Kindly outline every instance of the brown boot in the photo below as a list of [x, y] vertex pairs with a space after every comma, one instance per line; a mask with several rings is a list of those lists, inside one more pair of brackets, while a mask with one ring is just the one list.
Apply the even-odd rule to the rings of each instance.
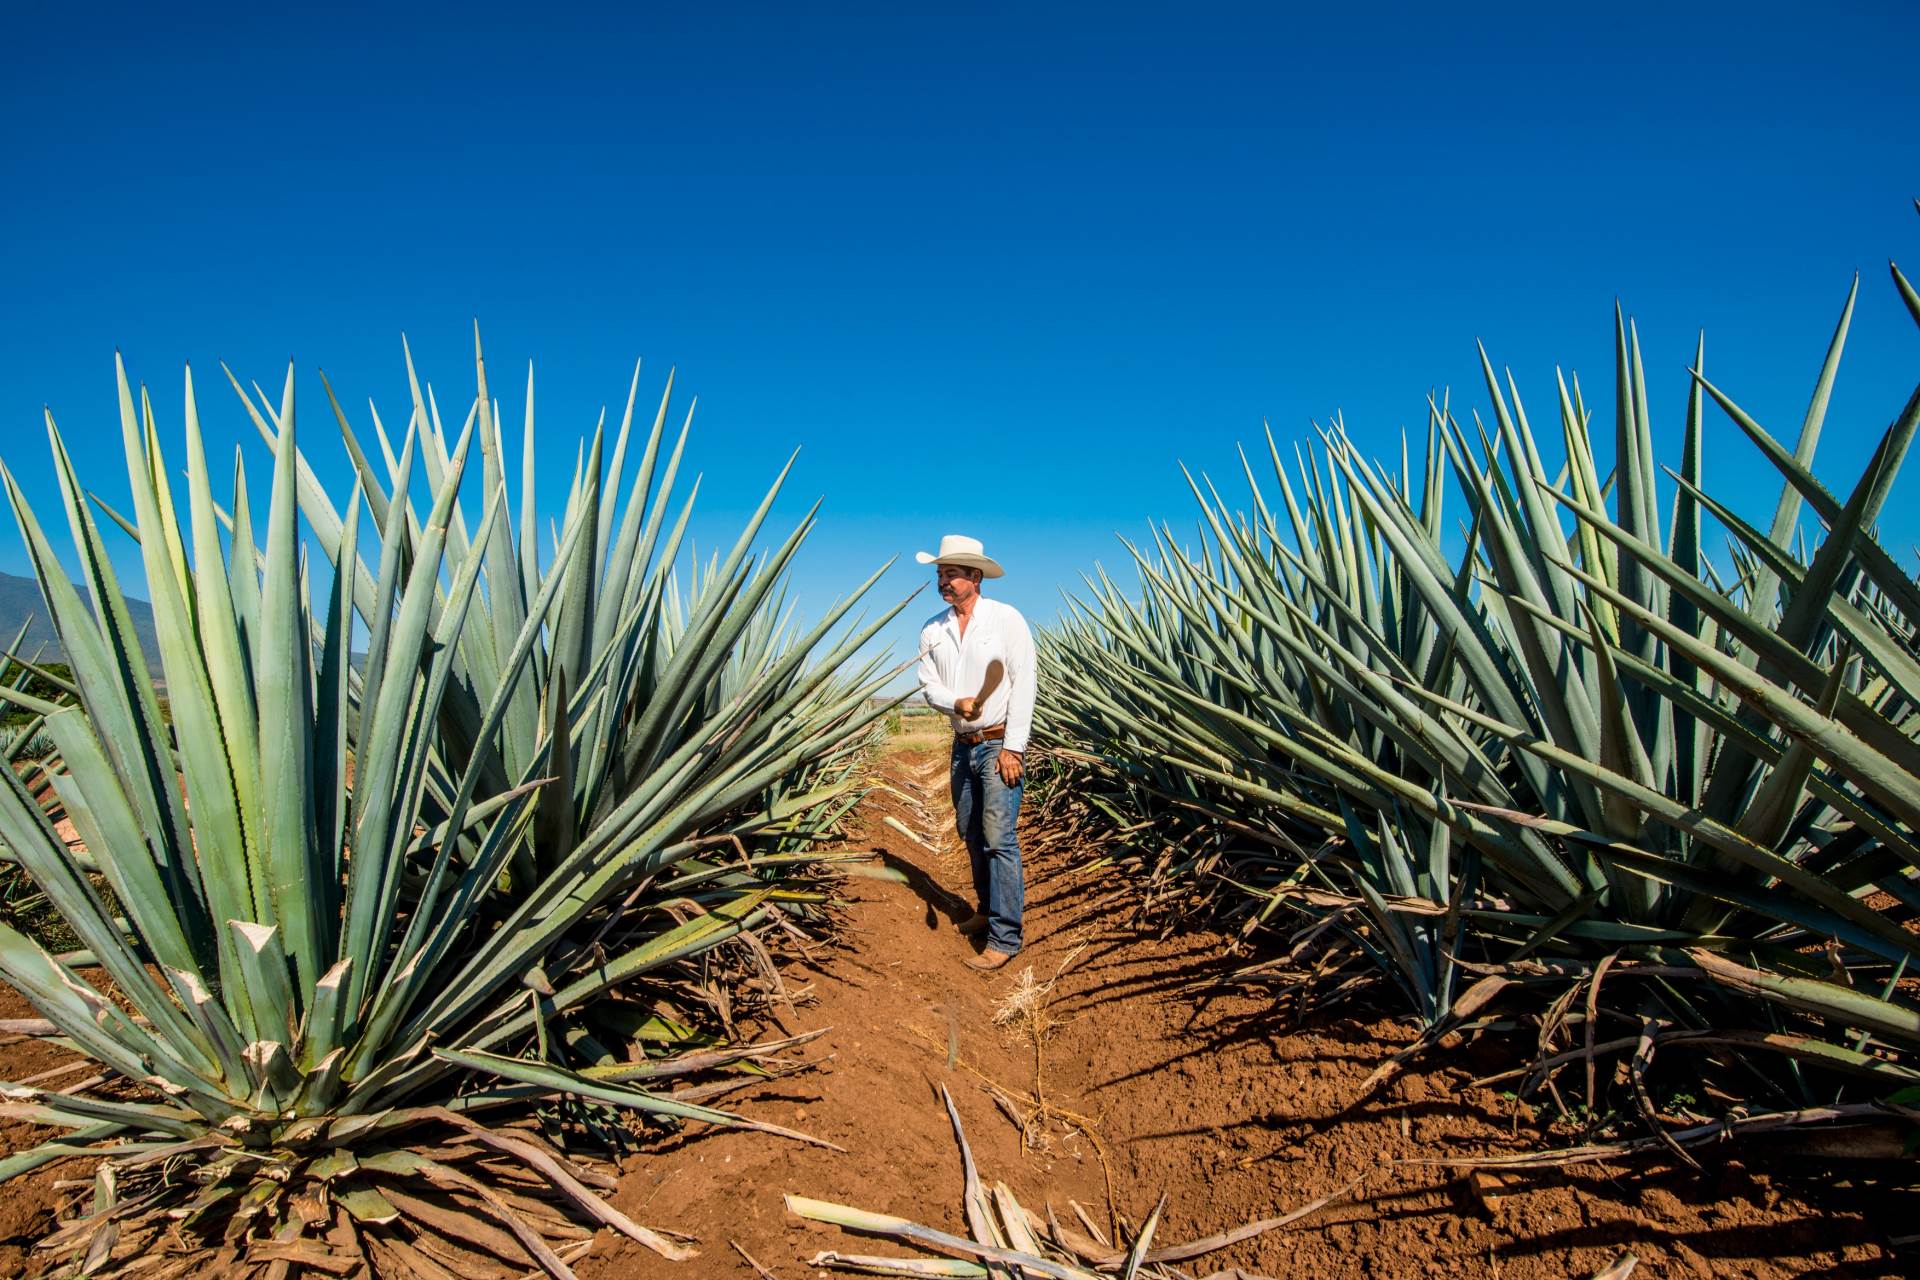
[[969, 967], [982, 972], [989, 972], [1002, 968], [1014, 958], [1012, 953], [1008, 953], [989, 946], [978, 955], [964, 961]]
[[976, 912], [968, 918], [956, 924], [956, 931], [963, 936], [970, 937], [977, 936], [986, 930], [989, 921], [984, 914]]

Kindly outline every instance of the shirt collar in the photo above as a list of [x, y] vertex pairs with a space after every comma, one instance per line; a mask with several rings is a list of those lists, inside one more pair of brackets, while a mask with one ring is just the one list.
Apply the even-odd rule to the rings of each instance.
[[[957, 637], [960, 633], [958, 610], [955, 606], [949, 605], [942, 619], [943, 624]], [[973, 621], [978, 622], [993, 608], [992, 603], [985, 597], [978, 597], [973, 614]]]

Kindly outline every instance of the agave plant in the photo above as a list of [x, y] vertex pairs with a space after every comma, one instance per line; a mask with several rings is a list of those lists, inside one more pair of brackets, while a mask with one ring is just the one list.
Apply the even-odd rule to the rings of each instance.
[[[444, 430], [436, 397], [405, 356], [412, 406], [407, 441], [397, 456], [383, 422], [371, 413], [379, 466], [328, 386], [333, 417], [379, 530], [378, 545], [406, 563], [435, 513], [415, 511], [408, 500], [416, 466], [436, 489], [457, 472], [476, 440], [483, 460], [479, 511], [467, 511], [457, 486], [441, 517], [453, 556], [483, 550], [472, 625], [461, 631], [441, 704], [438, 748], [451, 760], [478, 762], [478, 788], [497, 793], [548, 770], [554, 779], [538, 799], [535, 826], [508, 862], [505, 885], [510, 894], [532, 889], [578, 849], [617, 847], [676, 795], [674, 767], [697, 742], [710, 762], [714, 742], [723, 742], [737, 777], [757, 777], [755, 793], [730, 788], [707, 802], [709, 816], [757, 804], [789, 818], [845, 802], [845, 789], [797, 790], [790, 775], [809, 769], [878, 677], [885, 655], [841, 675], [840, 668], [893, 614], [857, 629], [812, 663], [818, 647], [886, 570], [884, 565], [805, 633], [796, 635], [780, 606], [785, 572], [813, 524], [818, 503], [770, 555], [755, 559], [751, 551], [792, 464], [781, 471], [726, 557], [692, 573], [683, 597], [676, 569], [698, 484], [681, 500], [674, 492], [693, 411], [665, 448], [673, 377], [669, 376], [629, 487], [625, 481], [641, 370], [637, 364], [608, 460], [604, 418], [577, 460], [551, 566], [543, 569], [535, 502], [535, 381], [528, 371], [518, 510], [508, 505], [503, 432], [476, 329], [476, 396], [457, 439]], [[344, 518], [301, 458], [299, 502], [320, 538], [338, 537]], [[353, 596], [363, 616], [378, 619], [385, 583], [380, 563], [355, 562]], [[228, 373], [264, 441], [275, 445], [281, 429], [271, 401], [255, 385], [253, 397]], [[454, 806], [457, 771], [443, 764], [423, 774], [430, 806], [446, 813]], [[451, 601], [438, 591], [424, 606], [438, 619]], [[730, 716], [735, 726], [758, 723], [762, 732], [745, 736], [722, 727]], [[376, 627], [371, 653], [385, 641]]]
[[[1920, 591], [1871, 534], [1920, 419], [1920, 392], [1894, 417], [1866, 471], [1843, 501], [1809, 472], [1853, 310], [1850, 293], [1792, 452], [1706, 379], [1698, 350], [1672, 504], [1663, 525], [1655, 509], [1656, 455], [1637, 335], [1617, 320], [1614, 474], [1603, 482], [1578, 381], [1558, 387], [1565, 465], [1550, 472], [1516, 388], [1481, 355], [1493, 421], [1464, 428], [1443, 401], [1431, 405], [1425, 464], [1372, 465], [1337, 423], [1290, 476], [1269, 436], [1284, 515], [1275, 516], [1246, 465], [1253, 511], [1236, 515], [1210, 483], [1192, 482], [1203, 516], [1195, 551], [1160, 529], [1153, 555], [1131, 548], [1143, 580], [1136, 600], [1102, 577], [1044, 650], [1056, 686], [1040, 722], [1071, 757], [1164, 804], [1203, 814], [1239, 848], [1214, 874], [1250, 890], [1261, 913], [1282, 904], [1338, 925], [1398, 983], [1430, 1027], [1448, 1027], [1513, 980], [1598, 983], [1646, 961], [1658, 971], [1639, 1012], [1664, 1031], [1698, 1033], [1704, 1014], [1671, 986], [1676, 973], [1771, 1003], [1750, 1044], [1887, 1080], [1909, 1076], [1885, 1058], [1915, 1044], [1912, 1006], [1894, 992], [1920, 942], [1909, 929], [1920, 865], [1920, 667], [1915, 664]], [[1709, 398], [1726, 411], [1785, 477], [1769, 530], [1758, 530], [1700, 488], [1703, 413]], [[1451, 546], [1442, 514], [1450, 477], [1470, 516], [1463, 543]], [[1731, 574], [1718, 573], [1704, 555], [1707, 518], [1730, 535]], [[1797, 538], [1804, 503], [1826, 528], [1811, 552]], [[1468, 1001], [1458, 978], [1467, 961], [1481, 978]], [[1564, 1006], [1542, 1029], [1542, 1045], [1565, 1029]], [[1735, 969], [1774, 977], [1722, 982]]]
[[26, 700], [30, 706], [7, 705], [7, 723], [0, 731], [0, 756], [14, 765], [38, 765], [35, 775], [48, 773], [55, 765], [53, 740], [45, 730], [47, 712], [71, 701], [75, 693], [71, 683], [58, 668], [43, 665], [44, 646], [40, 646], [32, 657], [22, 656], [21, 648], [34, 619], [24, 621], [12, 642], [0, 653], [0, 685], [16, 698]]
[[43, 727], [30, 722], [26, 725], [0, 731], [0, 756], [12, 764], [32, 764], [45, 760], [54, 751], [54, 744], [50, 736], [44, 732]]
[[[361, 481], [339, 509], [329, 503], [296, 446], [292, 374], [267, 423], [275, 460], [261, 543], [242, 466], [236, 465], [230, 510], [217, 506], [189, 375], [183, 521], [145, 390], [136, 401], [122, 369], [118, 389], [133, 512], [116, 518], [137, 538], [159, 638], [159, 671], [139, 652], [118, 579], [64, 440], [48, 419], [60, 494], [92, 609], [63, 570], [30, 500], [7, 473], [8, 494], [74, 677], [77, 706], [1, 694], [43, 716], [62, 763], [52, 782], [90, 856], [78, 861], [13, 769], [0, 796], [0, 837], [82, 941], [83, 955], [58, 958], [21, 933], [0, 926], [0, 971], [46, 1018], [43, 1028], [97, 1062], [118, 1087], [75, 1091], [7, 1085], [7, 1114], [73, 1131], [0, 1163], [1, 1178], [74, 1154], [102, 1156], [93, 1202], [47, 1243], [77, 1253], [91, 1272], [139, 1257], [177, 1222], [233, 1259], [305, 1261], [340, 1251], [388, 1270], [487, 1269], [480, 1255], [521, 1253], [558, 1276], [587, 1232], [570, 1220], [610, 1226], [670, 1258], [691, 1250], [617, 1212], [599, 1193], [610, 1180], [496, 1116], [534, 1100], [573, 1097], [662, 1119], [785, 1131], [660, 1093], [657, 1081], [779, 1049], [739, 1047], [684, 1056], [614, 1053], [576, 1021], [619, 989], [755, 928], [799, 894], [763, 864], [706, 865], [698, 856], [823, 802], [780, 786], [861, 735], [872, 682], [836, 673], [871, 626], [810, 657], [853, 600], [794, 642], [748, 645], [749, 672], [724, 699], [701, 702], [740, 647], [773, 577], [744, 567], [766, 506], [674, 630], [660, 621], [672, 550], [598, 610], [605, 526], [586, 481], [557, 529], [550, 562], [502, 538], [506, 503], [485, 398], [474, 411], [488, 439], [484, 510], [469, 528], [457, 509], [475, 429], [449, 443], [416, 416], [383, 489]], [[302, 505], [310, 539], [333, 563], [324, 597], [314, 595], [302, 547]], [[406, 499], [415, 458], [424, 456], [433, 498], [422, 513]], [[361, 558], [363, 506], [381, 528], [373, 561]], [[95, 964], [113, 993], [85, 981], [78, 965]], [[602, 1024], [645, 1033], [631, 1010]]]

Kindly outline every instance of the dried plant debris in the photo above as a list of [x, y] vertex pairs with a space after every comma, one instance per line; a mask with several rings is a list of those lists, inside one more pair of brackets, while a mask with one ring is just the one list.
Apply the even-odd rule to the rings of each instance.
[[[1156, 1280], [1184, 1280], [1170, 1265], [1206, 1255], [1298, 1221], [1357, 1190], [1364, 1177], [1293, 1211], [1186, 1244], [1156, 1247], [1154, 1240], [1166, 1203], [1164, 1195], [1133, 1239], [1121, 1248], [1107, 1242], [1087, 1214], [1074, 1205], [1085, 1233], [1063, 1225], [1049, 1205], [1044, 1217], [1020, 1205], [1005, 1183], [982, 1184], [952, 1096], [940, 1087], [960, 1153], [963, 1178], [963, 1203], [970, 1236], [960, 1236], [898, 1217], [791, 1194], [785, 1197], [790, 1213], [860, 1233], [906, 1241], [942, 1258], [876, 1256], [822, 1251], [809, 1260], [809, 1267], [908, 1277], [1007, 1277], [1023, 1274], [1061, 1280], [1108, 1280], [1112, 1274]], [[1232, 1269], [1212, 1276], [1256, 1278]]]

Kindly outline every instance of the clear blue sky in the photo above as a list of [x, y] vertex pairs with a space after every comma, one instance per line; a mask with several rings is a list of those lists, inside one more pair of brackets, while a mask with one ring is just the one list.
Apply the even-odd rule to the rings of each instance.
[[[1125, 561], [1112, 534], [1192, 518], [1177, 459], [1228, 478], [1267, 418], [1284, 440], [1334, 412], [1381, 454], [1422, 421], [1427, 390], [1452, 384], [1457, 406], [1484, 404], [1473, 343], [1481, 338], [1549, 425], [1555, 364], [1581, 371], [1601, 420], [1610, 420], [1611, 313], [1617, 296], [1640, 321], [1666, 462], [1673, 459], [1695, 329], [1706, 329], [1709, 373], [1777, 432], [1794, 432], [1853, 271], [1864, 273], [1861, 303], [1818, 468], [1844, 488], [1920, 373], [1920, 338], [1886, 281], [1889, 257], [1920, 268], [1919, 8], [1912, 4], [1610, 6], [1589, 17], [1551, 6], [1410, 6], [1283, 14], [1279, 6], [1021, 7], [685, 6], [598, 17], [585, 5], [462, 6], [437, 13], [250, 5], [219, 16], [15, 0], [0, 57], [0, 453], [32, 487], [48, 480], [39, 407], [50, 404], [104, 493], [123, 492], [110, 375], [115, 347], [153, 388], [169, 441], [178, 441], [180, 367], [193, 362], [213, 439], [257, 448], [215, 362], [274, 387], [293, 356], [309, 427], [322, 428], [319, 367], [362, 421], [369, 396], [390, 424], [406, 420], [401, 331], [447, 407], [471, 397], [470, 320], [478, 316], [510, 423], [527, 359], [536, 363], [551, 502], [601, 404], [617, 413], [634, 357], [644, 356], [643, 404], [671, 365], [700, 400], [691, 464], [705, 472], [703, 546], [732, 528], [793, 445], [804, 447], [784, 512], [826, 494], [823, 524], [798, 573], [803, 603], [815, 609], [890, 553], [908, 553], [883, 590], [901, 595], [925, 576], [909, 556], [945, 531], [973, 532], [1010, 566], [998, 593], [1045, 620], [1085, 567]], [[1764, 512], [1778, 482], [1721, 418], [1708, 438], [1709, 483]], [[1920, 531], [1909, 480], [1883, 532], [1902, 557]], [[9, 523], [0, 569], [25, 568]]]

